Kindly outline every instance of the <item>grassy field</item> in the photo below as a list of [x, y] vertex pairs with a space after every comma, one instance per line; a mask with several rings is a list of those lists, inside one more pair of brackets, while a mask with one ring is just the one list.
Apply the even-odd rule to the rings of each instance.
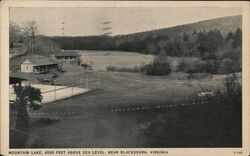
[[[32, 137], [29, 138], [25, 147], [38, 147], [65, 148], [69, 147], [80, 148], [85, 147], [92, 148], [121, 147], [174, 147], [241, 147], [241, 130], [239, 122], [233, 125], [238, 127], [236, 131], [228, 119], [227, 121], [214, 106], [209, 106], [203, 105], [201, 106], [189, 106], [191, 107], [157, 110], [139, 111], [101, 114], [91, 114], [75, 119], [67, 119], [49, 124], [41, 121], [34, 124], [31, 130]], [[213, 114], [218, 113], [216, 116]]]
[[[147, 55], [133, 52], [103, 51], [85, 51], [82, 50], [77, 52], [82, 55], [81, 58], [82, 63], [85, 63], [90, 65], [95, 69], [102, 70], [106, 70], [107, 66], [124, 67], [128, 68], [139, 67], [146, 64], [151, 62], [155, 56], [151, 55]], [[190, 57], [167, 57], [170, 62], [170, 64], [175, 71], [176, 66], [178, 65], [179, 61], [183, 60], [188, 61], [192, 61], [199, 60], [198, 58]]]
[[[190, 106], [185, 108], [180, 108], [157, 110], [153, 109], [144, 111], [110, 113], [99, 114], [93, 113], [77, 118], [64, 119], [60, 121], [50, 123], [39, 121], [34, 122], [30, 131], [32, 137], [29, 138], [25, 147], [188, 147], [197, 146], [202, 147], [225, 146], [235, 146], [234, 142], [230, 143], [228, 139], [233, 139], [225, 136], [227, 132], [221, 120], [217, 122], [212, 122], [215, 117], [208, 113], [214, 109], [200, 106]], [[212, 79], [209, 81], [187, 80], [183, 81], [167, 79], [169, 77], [154, 77], [146, 76], [136, 73], [101, 72], [101, 89], [85, 94], [59, 101], [53, 102], [42, 107], [40, 112], [88, 111], [105, 110], [117, 108], [122, 108], [142, 106], [163, 105], [178, 104], [188, 99], [191, 94], [200, 89], [200, 85], [213, 88], [220, 86], [222, 80], [217, 77], [215, 81]], [[65, 83], [70, 83], [73, 77], [77, 79], [84, 77], [86, 73], [82, 72], [72, 72], [67, 74], [60, 80]], [[97, 73], [91, 72], [88, 77], [94, 76]], [[206, 113], [206, 117], [202, 116]]]
[[[167, 76], [148, 76], [141, 73], [115, 72], [100, 71], [100, 88], [88, 93], [43, 105], [39, 112], [51, 113], [55, 112], [59, 113], [73, 111], [93, 112], [86, 115], [80, 116], [76, 118], [63, 118], [59, 121], [42, 121], [35, 119], [32, 120], [29, 137], [24, 146], [32, 148], [43, 148], [53, 147], [57, 148], [72, 147], [76, 147], [80, 148], [85, 147], [180, 147], [237, 147], [241, 146], [241, 122], [233, 123], [231, 119], [224, 116], [223, 112], [218, 105], [196, 105], [184, 107], [178, 107], [183, 103], [188, 102], [190, 96], [201, 90], [201, 86], [208, 88], [214, 89], [222, 87], [225, 75], [219, 75], [200, 80], [178, 79], [176, 75], [182, 77], [185, 73], [173, 73]], [[85, 80], [87, 75], [85, 71], [80, 68], [67, 65], [65, 68], [66, 72], [61, 77], [57, 79], [57, 84], [68, 86], [73, 84], [83, 87], [87, 84], [80, 83], [80, 79]], [[154, 109], [120, 112], [105, 112], [107, 110], [134, 107], [168, 106], [174, 104], [179, 106], [174, 108]], [[93, 71], [88, 73], [89, 85], [90, 88], [96, 88], [98, 71]], [[130, 56], [124, 55], [130, 61], [136, 53]], [[99, 66], [104, 66], [108, 62], [104, 62]], [[120, 59], [125, 60], [121, 53]], [[102, 113], [95, 113], [98, 111], [105, 111]], [[100, 60], [103, 56], [98, 56]], [[109, 58], [107, 60], [115, 62]], [[15, 140], [12, 136], [10, 140]], [[107, 57], [111, 54], [105, 54]]]

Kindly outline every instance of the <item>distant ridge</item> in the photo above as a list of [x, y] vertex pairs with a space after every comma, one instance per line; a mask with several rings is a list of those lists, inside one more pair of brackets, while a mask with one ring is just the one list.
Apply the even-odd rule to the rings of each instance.
[[215, 29], [219, 29], [223, 35], [225, 35], [230, 31], [234, 31], [238, 28], [241, 28], [242, 26], [242, 16], [240, 15], [236, 15], [238, 16], [230, 16], [212, 19], [202, 21], [193, 23], [175, 26], [171, 27], [148, 31], [135, 33], [131, 34], [121, 35], [114, 36], [116, 37], [123, 36], [129, 36], [133, 37], [143, 35], [153, 35], [151, 34], [158, 35], [166, 35], [173, 36], [185, 33], [189, 34], [194, 32], [194, 31], [198, 32], [203, 30], [207, 31]]
[[184, 32], [189, 36], [195, 32], [197, 33], [203, 31], [207, 32], [215, 29], [219, 30], [223, 38], [230, 32], [235, 32], [237, 29], [242, 27], [242, 15], [237, 16], [232, 16], [224, 17], [213, 19], [182, 25], [175, 26], [166, 28], [162, 28], [157, 30], [147, 31], [130, 34], [121, 35], [113, 36], [79, 36], [51, 37], [52, 40], [59, 44], [62, 49], [69, 50], [105, 50], [128, 51], [134, 51], [144, 53], [151, 51], [158, 51], [156, 45], [153, 45], [155, 49], [148, 50], [152, 47], [148, 47], [153, 44], [159, 44], [160, 42], [164, 42], [168, 39], [172, 40], [178, 36], [183, 37]]

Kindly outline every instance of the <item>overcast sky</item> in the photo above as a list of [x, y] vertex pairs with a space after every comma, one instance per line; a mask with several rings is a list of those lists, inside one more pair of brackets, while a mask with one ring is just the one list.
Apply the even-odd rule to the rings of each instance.
[[[62, 36], [64, 32], [65, 36], [75, 36], [100, 35], [112, 31], [112, 35], [133, 33], [142, 31], [151, 30], [196, 22], [204, 20], [227, 16], [237, 15], [241, 15], [241, 8], [217, 7], [173, 7], [151, 8], [148, 7], [144, 8], [107, 8], [97, 8], [91, 7], [93, 8], [10, 8], [10, 20], [20, 25], [23, 25], [25, 21], [31, 20], [35, 20], [38, 25], [40, 34], [51, 36]], [[104, 27], [112, 27], [112, 29], [107, 30], [103, 30]], [[107, 21], [112, 21], [112, 23], [106, 24], [102, 24]]]

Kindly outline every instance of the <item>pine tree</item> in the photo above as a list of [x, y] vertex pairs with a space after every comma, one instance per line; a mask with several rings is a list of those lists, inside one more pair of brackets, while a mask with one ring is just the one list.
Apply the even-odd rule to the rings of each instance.
[[40, 103], [42, 99], [41, 90], [30, 86], [25, 86], [15, 85], [14, 87], [14, 91], [16, 95], [17, 114], [16, 125], [16, 130], [23, 131], [28, 131], [29, 127], [29, 118], [28, 109], [32, 109], [35, 110], [40, 108], [41, 107]]
[[242, 45], [242, 32], [240, 28], [238, 28], [235, 32], [233, 37], [232, 46], [234, 48], [241, 47]]

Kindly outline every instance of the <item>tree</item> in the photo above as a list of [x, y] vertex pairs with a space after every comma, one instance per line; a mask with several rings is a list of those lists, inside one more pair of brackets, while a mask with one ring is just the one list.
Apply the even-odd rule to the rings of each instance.
[[201, 56], [208, 55], [208, 56], [215, 53], [218, 49], [223, 47], [224, 46], [223, 37], [220, 31], [221, 30], [214, 29], [216, 30], [210, 30], [207, 34], [204, 30], [204, 32], [200, 32], [198, 33], [198, 37], [197, 41], [198, 47], [197, 47], [200, 52]]
[[238, 28], [235, 32], [233, 37], [232, 46], [234, 48], [241, 47], [242, 45], [242, 32], [240, 28]]
[[48, 37], [42, 36], [37, 36], [36, 38], [36, 42], [34, 46], [34, 53], [39, 55], [48, 56], [52, 55], [53, 54], [59, 53], [61, 51], [59, 46]]
[[183, 41], [186, 42], [189, 40], [189, 35], [185, 33], [183, 35]]
[[28, 21], [25, 23], [24, 30], [25, 34], [28, 38], [29, 41], [28, 41], [31, 45], [31, 50], [33, 54], [34, 50], [35, 38], [38, 33], [38, 27], [36, 22], [32, 20], [33, 21]]
[[158, 45], [153, 42], [152, 42], [148, 44], [146, 48], [147, 53], [150, 54], [156, 54], [159, 50], [159, 49]]
[[173, 41], [174, 45], [174, 56], [183, 56], [184, 50], [183, 43], [180, 37], [175, 37]]
[[211, 53], [209, 54], [215, 53], [218, 49], [223, 47], [223, 37], [220, 31], [221, 30], [214, 29], [216, 30], [212, 30], [207, 33], [208, 43], [209, 43], [208, 50]]
[[225, 41], [229, 41], [229, 40], [233, 39], [234, 36], [232, 32], [230, 31], [227, 35], [225, 39]]
[[16, 42], [20, 42], [21, 38], [21, 28], [16, 24], [12, 22], [10, 22], [9, 29], [9, 38], [10, 44], [12, 44]]
[[170, 40], [166, 42], [164, 49], [165, 50], [167, 55], [172, 56], [176, 55], [175, 54], [175, 48], [173, 43], [174, 42]]
[[234, 72], [233, 71], [233, 61], [229, 58], [225, 58], [221, 61], [220, 66], [218, 70], [219, 74], [226, 74]]
[[208, 43], [206, 39], [206, 33], [204, 30], [203, 32], [199, 32], [197, 36], [198, 36], [197, 39], [196, 44], [197, 42], [198, 47], [197, 48], [200, 52], [201, 56], [204, 52], [208, 51], [208, 47], [207, 49], [208, 45]]
[[242, 86], [239, 80], [236, 75], [237, 74], [229, 74], [225, 79], [225, 87], [226, 89], [225, 94], [227, 97], [229, 104], [228, 102], [228, 106], [230, 103], [232, 107], [231, 109], [237, 113], [240, 113], [242, 108]]
[[142, 71], [143, 71], [148, 75], [152, 75], [156, 76], [167, 75], [171, 72], [171, 69], [169, 63], [168, 63], [166, 54], [163, 52], [164, 53], [160, 53], [160, 54], [155, 56], [153, 60], [154, 61], [148, 64], [143, 67], [142, 66]]
[[28, 111], [29, 109], [36, 110], [40, 108], [41, 107], [40, 102], [41, 104], [42, 97], [40, 89], [39, 89], [29, 86], [14, 85], [14, 91], [16, 95], [17, 116], [16, 123], [16, 129], [22, 131], [28, 131], [29, 125], [29, 118]]

